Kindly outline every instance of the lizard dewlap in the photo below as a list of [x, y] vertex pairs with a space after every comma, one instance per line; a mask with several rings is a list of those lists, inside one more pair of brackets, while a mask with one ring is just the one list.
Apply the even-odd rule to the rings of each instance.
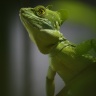
[[62, 24], [68, 17], [67, 11], [63, 10], [53, 11], [49, 9], [48, 8], [48, 7], [41, 6], [37, 6], [33, 8], [21, 8], [20, 11], [20, 18], [29, 35], [31, 40], [36, 44], [41, 53], [45, 54], [49, 54], [49, 58], [51, 59], [51, 62], [48, 69], [48, 73], [46, 79], [46, 96], [54, 96], [55, 93], [54, 78], [57, 72], [59, 75], [65, 83], [65, 86], [56, 96], [96, 96], [96, 57], [93, 56], [89, 53], [88, 52], [92, 49], [93, 49], [95, 54], [96, 50], [96, 39], [93, 39], [85, 41], [77, 45], [72, 43], [66, 39], [60, 31], [60, 27]]

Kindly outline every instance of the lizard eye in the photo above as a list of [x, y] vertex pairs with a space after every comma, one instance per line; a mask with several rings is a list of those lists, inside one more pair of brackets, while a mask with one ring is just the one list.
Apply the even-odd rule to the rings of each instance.
[[37, 12], [38, 17], [39, 16], [43, 16], [45, 13], [45, 9], [43, 8], [39, 8]]

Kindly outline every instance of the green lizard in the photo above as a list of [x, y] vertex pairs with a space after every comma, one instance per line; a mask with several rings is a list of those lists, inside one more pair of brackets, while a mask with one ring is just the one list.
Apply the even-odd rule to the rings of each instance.
[[45, 54], [49, 54], [49, 56], [51, 60], [51, 62], [48, 69], [48, 73], [46, 77], [46, 90], [47, 96], [55, 96], [55, 90], [54, 78], [57, 72], [59, 75], [65, 83], [65, 85], [64, 87], [56, 96], [96, 96], [96, 58], [87, 53], [93, 48], [96, 53], [96, 40], [94, 39], [88, 40], [81, 43], [77, 45], [73, 44], [66, 39], [59, 30], [63, 22], [67, 19], [68, 15], [66, 11], [64, 10], [53, 11], [49, 9], [48, 8], [48, 7], [41, 6], [37, 6], [34, 8], [21, 8], [20, 11], [20, 18], [28, 33], [31, 39], [37, 46], [41, 53]]

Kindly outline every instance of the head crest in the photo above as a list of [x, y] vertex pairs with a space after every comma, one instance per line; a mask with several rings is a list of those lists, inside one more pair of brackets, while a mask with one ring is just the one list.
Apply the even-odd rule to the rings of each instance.
[[58, 12], [60, 17], [62, 21], [61, 20], [61, 25], [68, 17], [68, 12], [66, 10], [62, 9], [57, 11]]

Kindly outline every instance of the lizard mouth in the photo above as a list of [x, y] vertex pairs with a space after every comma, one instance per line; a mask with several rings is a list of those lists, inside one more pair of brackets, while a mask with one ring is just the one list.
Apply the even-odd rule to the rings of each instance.
[[32, 10], [32, 8], [21, 8], [20, 10], [20, 14], [19, 15], [23, 23], [25, 23], [30, 24], [33, 28], [40, 29], [54, 29], [54, 28], [51, 22], [47, 19], [36, 16], [36, 15]]

